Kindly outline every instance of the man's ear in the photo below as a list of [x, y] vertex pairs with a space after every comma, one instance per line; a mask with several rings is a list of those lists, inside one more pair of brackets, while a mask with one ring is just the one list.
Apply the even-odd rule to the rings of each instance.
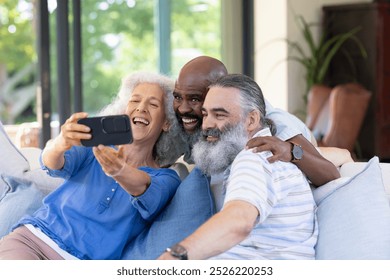
[[166, 132], [168, 131], [170, 127], [170, 124], [167, 119], [164, 123], [163, 127], [162, 128], [163, 131]]
[[247, 128], [248, 132], [251, 132], [258, 129], [260, 125], [260, 113], [258, 110], [254, 110], [250, 112], [247, 117]]

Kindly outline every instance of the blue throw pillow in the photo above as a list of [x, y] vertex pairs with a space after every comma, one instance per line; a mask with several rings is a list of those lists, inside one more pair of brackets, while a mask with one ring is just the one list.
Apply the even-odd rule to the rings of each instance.
[[2, 175], [0, 177], [0, 184], [4, 187], [2, 192], [0, 194], [0, 237], [1, 237], [9, 233], [12, 227], [25, 215], [32, 215], [42, 204], [42, 200], [44, 197], [44, 193], [39, 190], [31, 181], [20, 179], [22, 178]]
[[156, 259], [164, 252], [166, 248], [182, 240], [193, 232], [210, 217], [214, 214], [214, 205], [207, 177], [198, 169], [194, 168], [190, 174], [182, 181], [171, 201], [163, 211], [156, 219], [149, 228], [145, 230], [134, 240], [126, 247], [121, 259], [131, 259], [135, 260], [150, 259]]
[[347, 259], [351, 260], [356, 259], [364, 260], [375, 259], [390, 259], [390, 207], [384, 190], [378, 158], [374, 157], [367, 164], [363, 171], [350, 178], [341, 178], [318, 188], [313, 191], [314, 197], [318, 205], [317, 214], [319, 226], [319, 235], [316, 247], [316, 259], [331, 259], [336, 260]]

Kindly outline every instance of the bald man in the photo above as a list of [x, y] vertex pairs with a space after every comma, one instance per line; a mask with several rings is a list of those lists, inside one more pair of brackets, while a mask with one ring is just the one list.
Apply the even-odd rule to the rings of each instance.
[[[276, 137], [259, 137], [252, 139], [248, 142], [248, 148], [254, 148], [255, 153], [266, 150], [272, 151], [273, 156], [269, 158], [270, 163], [279, 160], [287, 162], [292, 161], [302, 170], [313, 184], [318, 186], [340, 177], [338, 170], [331, 162], [322, 157], [315, 147], [311, 143], [311, 132], [299, 119], [285, 111], [274, 108], [266, 101], [267, 118], [271, 119], [275, 122], [277, 129]], [[193, 163], [191, 156], [192, 147], [199, 138], [202, 122], [202, 113], [201, 109], [208, 90], [210, 83], [218, 78], [227, 74], [228, 72], [224, 64], [217, 59], [207, 56], [199, 56], [186, 63], [182, 68], [176, 81], [174, 93], [174, 100], [173, 104], [178, 120], [182, 127], [188, 146], [184, 156], [184, 160], [189, 163]]]

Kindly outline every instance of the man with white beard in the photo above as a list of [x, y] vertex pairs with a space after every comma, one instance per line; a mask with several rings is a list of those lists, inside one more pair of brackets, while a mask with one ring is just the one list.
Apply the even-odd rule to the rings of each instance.
[[[215, 210], [218, 211], [222, 208], [225, 191], [223, 183], [230, 171], [226, 171], [237, 155], [245, 146], [248, 140], [248, 136], [243, 123], [239, 122], [238, 124], [234, 125], [229, 124], [224, 127], [222, 131], [217, 128], [213, 128], [202, 130], [200, 140], [194, 145], [193, 152], [193, 156], [197, 166], [202, 172], [210, 176], [210, 187], [214, 198]], [[219, 140], [211, 142], [207, 140], [209, 137], [213, 137]], [[267, 154], [272, 157], [272, 152]]]
[[256, 136], [270, 137], [273, 130], [272, 122], [266, 119], [265, 104], [261, 90], [255, 81], [248, 76], [235, 74], [225, 76], [212, 83], [202, 108], [203, 119], [201, 140], [193, 147], [193, 154], [196, 166], [213, 178], [222, 174], [220, 184], [214, 184], [213, 192], [217, 203], [217, 213], [187, 238], [167, 249], [167, 252], [161, 255], [159, 259], [314, 259], [314, 247], [317, 240], [318, 230], [315, 211], [316, 206], [307, 180], [297, 166], [289, 162], [277, 161], [271, 164], [267, 159], [270, 155], [269, 151], [257, 153], [244, 149], [247, 140]]

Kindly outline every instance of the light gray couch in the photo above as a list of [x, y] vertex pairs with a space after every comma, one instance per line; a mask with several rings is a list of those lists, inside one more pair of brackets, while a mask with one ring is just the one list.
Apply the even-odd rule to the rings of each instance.
[[[316, 259], [390, 259], [390, 163], [380, 163], [376, 157], [367, 162], [347, 163], [340, 168], [341, 178], [312, 190], [318, 206], [317, 213], [319, 228], [319, 236], [316, 248]], [[0, 126], [0, 236], [2, 228], [8, 228], [16, 220], [5, 222], [1, 217], [14, 217], [17, 221], [22, 213], [30, 212], [38, 206], [43, 196], [50, 192], [60, 184], [63, 180], [50, 178], [40, 169], [38, 161], [40, 150], [35, 148], [28, 148], [16, 149]], [[15, 200], [19, 188], [13, 188], [13, 185], [29, 188], [30, 195], [35, 197], [36, 201], [21, 201]], [[11, 195], [12, 199], [6, 200]], [[12, 208], [12, 213], [8, 210]]]
[[[341, 178], [313, 190], [313, 194], [318, 206], [317, 213], [319, 228], [319, 236], [316, 248], [316, 259], [390, 259], [390, 163], [380, 163], [376, 156], [368, 162], [345, 163], [340, 169]], [[37, 160], [40, 151], [36, 149], [21, 149], [22, 153], [26, 156], [33, 170], [39, 167]], [[46, 191], [54, 185], [42, 189]]]

